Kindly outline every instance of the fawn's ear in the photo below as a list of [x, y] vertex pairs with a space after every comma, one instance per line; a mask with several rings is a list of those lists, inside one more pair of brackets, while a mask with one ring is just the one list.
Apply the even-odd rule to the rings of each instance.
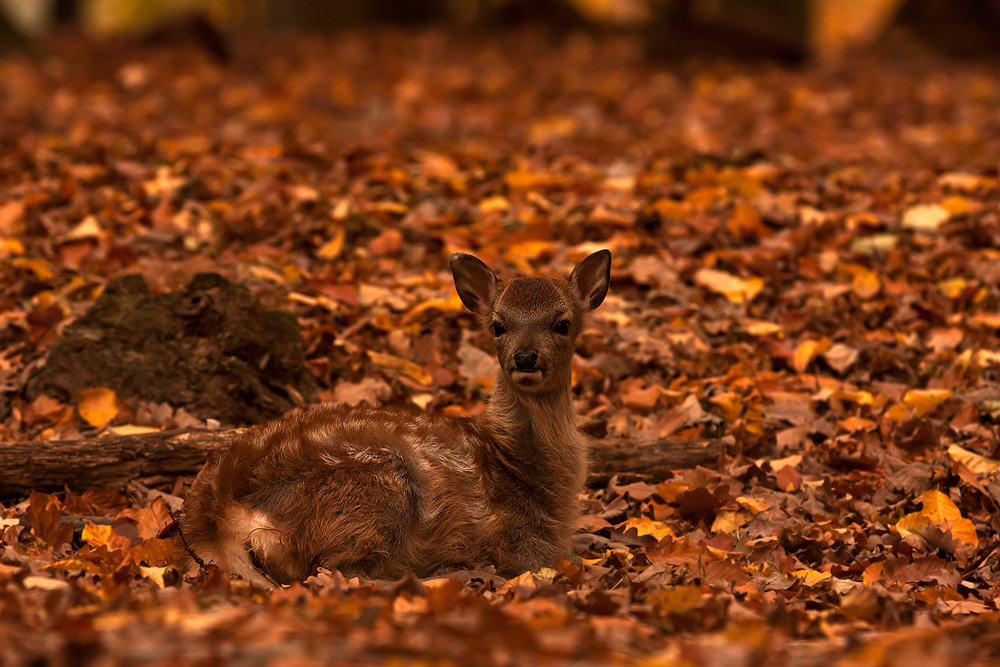
[[609, 250], [605, 249], [592, 254], [580, 262], [574, 269], [571, 275], [570, 280], [580, 296], [588, 310], [594, 310], [602, 303], [609, 289], [610, 277], [611, 255]]
[[457, 292], [463, 303], [471, 312], [484, 315], [492, 299], [496, 286], [497, 280], [492, 270], [479, 259], [471, 255], [463, 253], [453, 253], [450, 258], [450, 264], [453, 274]]

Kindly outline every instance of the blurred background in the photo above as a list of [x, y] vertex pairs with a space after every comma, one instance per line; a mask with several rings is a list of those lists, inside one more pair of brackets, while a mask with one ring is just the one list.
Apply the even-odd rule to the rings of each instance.
[[56, 29], [78, 29], [92, 36], [168, 34], [172, 31], [192, 33], [220, 56], [226, 56], [220, 35], [228, 31], [270, 31], [275, 30], [328, 31], [378, 23], [408, 25], [437, 22], [468, 29], [492, 28], [537, 22], [557, 31], [586, 30], [637, 31], [644, 35], [648, 56], [663, 57], [709, 54], [772, 58], [789, 62], [834, 58], [852, 48], [869, 46], [878, 42], [890, 27], [901, 26], [935, 48], [961, 56], [997, 51], [1000, 24], [1000, 0], [340, 0], [336, 3], [314, 0], [0, 0], [0, 49], [30, 48], [34, 36]]

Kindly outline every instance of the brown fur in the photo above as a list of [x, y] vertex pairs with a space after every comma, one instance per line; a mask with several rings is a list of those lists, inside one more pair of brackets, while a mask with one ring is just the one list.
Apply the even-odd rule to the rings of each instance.
[[[192, 550], [204, 560], [265, 587], [304, 579], [316, 565], [383, 579], [409, 572], [426, 575], [445, 565], [493, 563], [501, 573], [513, 574], [551, 564], [559, 554], [568, 550], [586, 470], [586, 438], [577, 430], [570, 398], [571, 358], [587, 312], [601, 303], [607, 290], [610, 255], [605, 250], [584, 260], [569, 279], [549, 277], [497, 281], [490, 270], [470, 255], [453, 255], [452, 264], [460, 297], [488, 325], [499, 321], [507, 331], [495, 339], [500, 367], [493, 396], [482, 418], [458, 418], [412, 410], [320, 405], [293, 411], [276, 420], [251, 428], [199, 473], [187, 497], [183, 533]], [[518, 373], [513, 355], [520, 350], [536, 350], [539, 373]], [[569, 320], [568, 334], [557, 333], [556, 321]]]

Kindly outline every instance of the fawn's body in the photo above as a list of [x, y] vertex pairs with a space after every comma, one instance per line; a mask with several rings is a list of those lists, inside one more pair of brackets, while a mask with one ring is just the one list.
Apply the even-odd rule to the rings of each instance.
[[453, 255], [452, 265], [460, 298], [494, 331], [500, 364], [494, 392], [483, 417], [460, 418], [411, 410], [321, 405], [293, 412], [247, 431], [226, 451], [202, 470], [188, 494], [183, 532], [193, 551], [203, 559], [264, 587], [306, 578], [315, 564], [387, 579], [411, 571], [425, 575], [444, 565], [489, 562], [508, 574], [547, 565], [568, 549], [586, 471], [586, 440], [578, 430], [570, 398], [570, 369], [574, 343], [582, 329], [585, 313], [600, 304], [607, 290], [610, 254], [603, 250], [580, 263], [570, 278], [520, 278], [500, 283], [483, 263], [468, 255]]

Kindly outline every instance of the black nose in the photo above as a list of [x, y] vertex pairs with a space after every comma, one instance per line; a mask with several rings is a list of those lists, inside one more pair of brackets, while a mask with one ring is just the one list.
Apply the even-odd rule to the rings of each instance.
[[538, 360], [538, 352], [534, 350], [523, 350], [515, 352], [514, 357], [515, 364], [518, 370], [523, 371], [533, 370]]

